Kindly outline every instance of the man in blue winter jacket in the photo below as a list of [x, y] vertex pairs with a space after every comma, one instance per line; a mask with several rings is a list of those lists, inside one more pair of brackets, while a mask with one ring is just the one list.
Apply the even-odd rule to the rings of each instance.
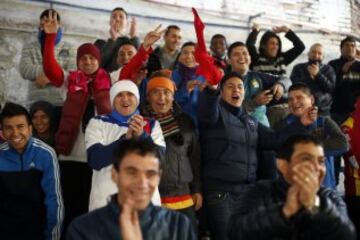
[[32, 132], [32, 128], [30, 118], [26, 109], [19, 105], [12, 103], [7, 103], [1, 113], [0, 120], [4, 138], [6, 141], [0, 145], [0, 238], [3, 239], [60, 239], [61, 227], [63, 216], [63, 206], [61, 193], [59, 172], [57, 159], [54, 150], [43, 142], [35, 138], [31, 138]]

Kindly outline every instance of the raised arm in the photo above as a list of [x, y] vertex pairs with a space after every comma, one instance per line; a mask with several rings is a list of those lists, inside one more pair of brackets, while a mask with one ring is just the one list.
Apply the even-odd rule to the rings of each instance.
[[257, 62], [259, 55], [257, 50], [255, 46], [257, 39], [257, 37], [259, 33], [259, 25], [255, 24], [254, 24], [252, 28], [252, 32], [249, 35], [246, 41], [246, 43], [249, 53], [251, 57], [252, 62]]
[[44, 73], [54, 86], [59, 87], [63, 84], [64, 80], [64, 73], [62, 68], [56, 60], [55, 55], [55, 43], [57, 31], [59, 27], [59, 24], [57, 20], [57, 13], [49, 10], [49, 15], [45, 19], [44, 26], [44, 30], [46, 34], [45, 38], [45, 42], [43, 52], [43, 65]]
[[156, 29], [147, 33], [141, 46], [138, 52], [137, 53], [130, 61], [127, 65], [123, 67], [119, 75], [119, 80], [128, 79], [132, 79], [133, 75], [139, 71], [140, 71], [143, 66], [144, 63], [148, 60], [149, 56], [152, 51], [152, 46], [155, 42], [159, 40], [165, 30], [160, 30], [161, 26], [160, 24]]
[[194, 17], [194, 26], [197, 38], [197, 44], [195, 50], [195, 58], [199, 65], [197, 69], [197, 74], [203, 76], [210, 83], [215, 85], [219, 82], [223, 76], [223, 72], [216, 66], [214, 58], [208, 54], [206, 47], [204, 36], [204, 32], [205, 26], [197, 12], [195, 8], [192, 8], [193, 13]]
[[287, 65], [294, 61], [305, 49], [305, 45], [304, 44], [301, 40], [292, 30], [285, 26], [280, 26], [282, 27], [274, 27], [273, 30], [276, 33], [284, 32], [285, 34], [286, 32], [285, 37], [293, 43], [293, 48], [292, 48], [287, 51], [283, 53], [284, 61], [285, 65]]

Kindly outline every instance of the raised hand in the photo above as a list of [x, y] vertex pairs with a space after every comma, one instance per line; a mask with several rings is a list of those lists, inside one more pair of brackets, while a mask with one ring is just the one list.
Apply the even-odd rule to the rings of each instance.
[[318, 115], [318, 107], [316, 106], [311, 106], [300, 118], [300, 122], [301, 120], [302, 125], [307, 126], [311, 124], [317, 119]]
[[255, 31], [259, 32], [260, 30], [260, 25], [256, 23], [253, 23], [252, 28], [253, 31]]
[[274, 96], [272, 92], [272, 90], [266, 90], [262, 91], [253, 98], [255, 99], [253, 99], [257, 106], [265, 105], [269, 103], [273, 98]]
[[143, 128], [146, 124], [146, 123], [141, 115], [135, 114], [129, 120], [129, 125], [128, 130], [126, 134], [126, 137], [127, 139], [134, 138], [138, 137], [143, 134], [144, 130]]
[[142, 234], [137, 210], [133, 208], [133, 203], [131, 199], [127, 199], [125, 203], [123, 203], [121, 212], [119, 218], [119, 226], [121, 235], [121, 239], [126, 240], [142, 240]]
[[284, 216], [288, 219], [292, 216], [296, 214], [302, 207], [301, 202], [300, 204], [299, 197], [300, 189], [298, 185], [295, 184], [291, 186], [288, 189], [286, 200], [282, 209]]
[[145, 50], [148, 50], [154, 43], [160, 39], [162, 35], [166, 30], [167, 29], [160, 30], [162, 25], [160, 24], [152, 31], [148, 32], [144, 38], [143, 43], [144, 44], [142, 44]]
[[274, 26], [272, 30], [274, 30], [272, 31], [276, 33], [280, 33], [282, 32], [286, 33], [290, 30], [287, 26], [283, 25], [284, 26]]
[[130, 28], [129, 33], [130, 38], [132, 38], [136, 37], [137, 26], [137, 22], [135, 17], [132, 17], [130, 24]]
[[50, 34], [57, 33], [57, 32], [59, 28], [59, 22], [57, 20], [57, 13], [54, 11], [50, 10], [48, 16], [45, 16], [44, 19], [43, 26], [43, 30], [44, 30], [46, 34]]
[[300, 163], [293, 168], [294, 175], [293, 178], [294, 182], [299, 186], [299, 200], [302, 206], [307, 209], [310, 210], [314, 207], [317, 194], [318, 191], [320, 187], [319, 178], [314, 168], [316, 167], [309, 162], [302, 162], [304, 163]]
[[311, 64], [309, 65], [308, 65], [307, 69], [312, 79], [314, 80], [317, 75], [319, 72], [319, 65], [317, 64]]
[[284, 93], [284, 89], [283, 85], [279, 84], [275, 84], [272, 89], [273, 91], [274, 97], [277, 101], [278, 100], [282, 97]]
[[188, 81], [187, 82], [186, 87], [188, 92], [191, 93], [196, 87], [201, 85], [203, 83], [199, 80], [190, 80]]

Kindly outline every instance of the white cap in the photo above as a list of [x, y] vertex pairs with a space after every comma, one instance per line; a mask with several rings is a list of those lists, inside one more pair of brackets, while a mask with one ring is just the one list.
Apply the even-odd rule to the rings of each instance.
[[110, 96], [111, 106], [113, 107], [114, 100], [117, 95], [121, 92], [130, 92], [135, 95], [135, 96], [137, 100], [137, 106], [138, 106], [140, 102], [139, 91], [137, 86], [133, 81], [129, 80], [119, 80], [112, 85], [110, 91]]

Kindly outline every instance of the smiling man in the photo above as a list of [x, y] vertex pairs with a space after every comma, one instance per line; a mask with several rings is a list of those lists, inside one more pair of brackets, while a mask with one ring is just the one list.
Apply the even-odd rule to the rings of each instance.
[[229, 225], [229, 233], [230, 239], [247, 239], [251, 240], [272, 239], [327, 239], [331, 240], [344, 239], [350, 240], [355, 239], [356, 234], [354, 227], [347, 214], [346, 206], [341, 197], [334, 191], [321, 186], [326, 171], [325, 162], [325, 155], [323, 146], [321, 142], [315, 138], [309, 135], [296, 135], [286, 140], [278, 153], [278, 169], [282, 176], [278, 180], [268, 181], [262, 181], [250, 186], [247, 194], [243, 196], [244, 201], [248, 202], [247, 208], [239, 208], [232, 217]]
[[[4, 108], [1, 114], [0, 119], [4, 139], [7, 141], [0, 145], [0, 189], [1, 193], [0, 200], [0, 239], [60, 239], [61, 227], [63, 216], [63, 208], [60, 184], [59, 170], [56, 155], [53, 149], [43, 142], [31, 137], [32, 133], [32, 128], [29, 114], [22, 106], [12, 103], [7, 103]], [[18, 230], [21, 225], [21, 231]]]
[[196, 240], [189, 220], [182, 214], [159, 207], [155, 206], [151, 203], [151, 199], [160, 181], [161, 171], [162, 173], [158, 146], [151, 141], [143, 139], [129, 139], [116, 143], [112, 157], [113, 165], [111, 171], [111, 178], [118, 190], [117, 194], [112, 195], [108, 205], [80, 217], [73, 222], [69, 228], [67, 236], [67, 240], [77, 240], [81, 239], [86, 240], [109, 239], [139, 240], [146, 239], [166, 240], [170, 239], [177, 240]]
[[157, 71], [163, 69], [168, 69], [173, 70], [179, 53], [180, 52], [179, 48], [181, 43], [182, 38], [182, 34], [181, 30], [178, 26], [174, 25], [169, 25], [166, 29], [164, 36], [164, 45], [157, 47], [151, 55], [150, 54], [149, 61], [147, 67], [148, 72], [148, 76], [150, 76], [152, 72]]
[[340, 156], [348, 150], [348, 144], [346, 138], [339, 127], [330, 117], [318, 116], [318, 108], [315, 104], [315, 99], [311, 92], [310, 88], [305, 83], [296, 83], [289, 87], [288, 102], [290, 114], [285, 119], [279, 123], [278, 129], [286, 127], [289, 125], [300, 121], [300, 119], [305, 117], [308, 115], [310, 121], [307, 127], [306, 132], [309, 134], [316, 136], [324, 142], [324, 147], [326, 155], [326, 160], [325, 162], [328, 170], [326, 176], [324, 183], [323, 181], [324, 186], [336, 189], [336, 185], [334, 169], [334, 156]]
[[[88, 163], [93, 169], [92, 184], [90, 198], [89, 209], [92, 210], [106, 205], [108, 197], [117, 191], [116, 186], [110, 179], [111, 171], [111, 155], [113, 150], [118, 143], [126, 139], [146, 138], [165, 149], [165, 143], [161, 128], [158, 121], [141, 116], [138, 109], [139, 101], [139, 92], [136, 84], [129, 80], [122, 80], [115, 83], [110, 90], [110, 99], [112, 106], [112, 112], [109, 114], [98, 116], [90, 120], [85, 133], [85, 142], [87, 150], [87, 155]], [[157, 190], [153, 202], [160, 206], [160, 198]]]

